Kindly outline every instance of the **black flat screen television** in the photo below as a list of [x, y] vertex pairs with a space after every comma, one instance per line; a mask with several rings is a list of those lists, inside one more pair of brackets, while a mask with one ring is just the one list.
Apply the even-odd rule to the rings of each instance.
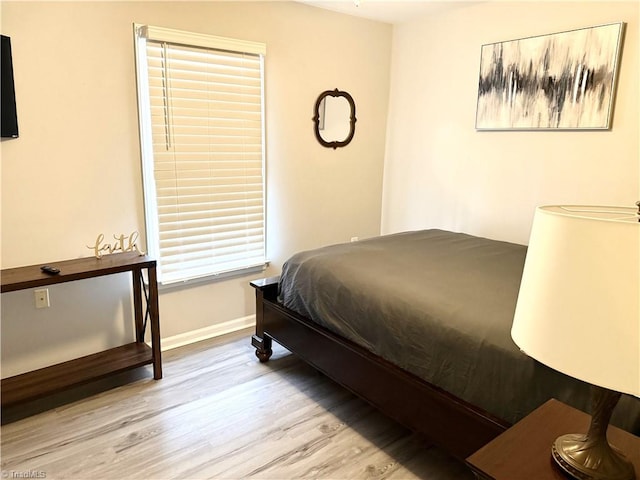
[[0, 34], [1, 39], [0, 72], [0, 115], [1, 113], [0, 122], [1, 137], [5, 137], [14, 138], [18, 137], [18, 126], [15, 94], [13, 70], [11, 43], [10, 38]]

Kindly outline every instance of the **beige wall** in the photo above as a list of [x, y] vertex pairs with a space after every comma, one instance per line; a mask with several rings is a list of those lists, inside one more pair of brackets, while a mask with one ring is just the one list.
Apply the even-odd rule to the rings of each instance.
[[[383, 194], [382, 233], [432, 227], [459, 231], [526, 244], [535, 205], [559, 203], [633, 205], [640, 197], [639, 108], [639, 2], [544, 2], [485, 2], [410, 22], [394, 29], [388, 131]], [[572, 132], [476, 132], [474, 128], [480, 48], [483, 44], [621, 21], [627, 24], [612, 131]]]
[[[12, 37], [20, 138], [1, 142], [2, 268], [92, 255], [85, 246], [92, 244], [99, 232], [108, 235], [144, 229], [137, 119], [132, 23], [144, 23], [216, 35], [266, 42], [267, 182], [267, 251], [273, 267], [266, 274], [275, 274], [293, 251], [379, 234], [382, 178], [390, 64], [391, 26], [325, 11], [292, 2], [1, 2], [2, 33]], [[127, 297], [128, 275], [50, 287], [51, 308], [35, 310], [32, 290], [2, 295], [2, 377], [120, 344], [131, 333], [131, 305]], [[160, 307], [163, 338], [253, 315], [253, 291], [247, 284], [255, 275], [221, 282], [201, 283], [161, 292]], [[358, 119], [355, 138], [348, 148], [334, 150], [322, 148], [314, 138], [311, 119], [316, 98], [321, 91], [335, 88], [350, 91], [356, 102]]]

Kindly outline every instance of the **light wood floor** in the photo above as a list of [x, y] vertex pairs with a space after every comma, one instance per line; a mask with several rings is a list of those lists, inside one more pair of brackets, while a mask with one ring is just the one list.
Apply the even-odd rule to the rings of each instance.
[[2, 478], [17, 478], [76, 479], [237, 479], [244, 478], [285, 479], [312, 478], [343, 479], [390, 479], [469, 480], [474, 477], [464, 466], [410, 433], [284, 350], [274, 345], [274, 356], [266, 365], [258, 362], [249, 343], [250, 332], [245, 332], [165, 352], [163, 356], [164, 378], [155, 382], [145, 370], [144, 378], [6, 425], [1, 428]]

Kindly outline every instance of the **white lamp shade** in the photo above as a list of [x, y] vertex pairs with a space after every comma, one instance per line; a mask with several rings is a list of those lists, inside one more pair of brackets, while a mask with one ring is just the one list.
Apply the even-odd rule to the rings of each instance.
[[514, 341], [525, 353], [544, 364], [563, 373], [595, 385], [640, 397], [640, 225], [633, 209], [620, 207], [545, 206], [536, 210], [511, 333]]

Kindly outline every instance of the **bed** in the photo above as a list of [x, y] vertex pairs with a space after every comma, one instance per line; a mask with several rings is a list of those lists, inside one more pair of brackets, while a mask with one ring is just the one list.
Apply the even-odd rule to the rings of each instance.
[[[589, 411], [589, 386], [544, 366], [519, 351], [511, 339], [510, 330], [526, 253], [526, 246], [440, 230], [424, 230], [382, 236], [358, 242], [330, 246], [295, 254], [284, 264], [281, 276], [251, 282], [256, 291], [256, 332], [252, 339], [258, 358], [265, 363], [271, 355], [271, 341], [275, 341], [402, 424], [426, 436], [436, 444], [460, 458], [466, 457], [550, 398], [556, 398], [583, 410]], [[611, 422], [636, 434], [640, 433], [640, 400], [623, 396]]]

